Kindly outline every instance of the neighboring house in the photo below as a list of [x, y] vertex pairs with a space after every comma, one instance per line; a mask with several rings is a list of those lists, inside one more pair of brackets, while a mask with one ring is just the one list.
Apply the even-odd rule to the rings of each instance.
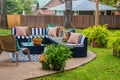
[[57, 6], [64, 3], [64, 1], [62, 0], [39, 0], [39, 10], [34, 14], [39, 15], [55, 15], [55, 11], [53, 10], [49, 10], [49, 8]]
[[[75, 0], [77, 1], [72, 1], [72, 10], [75, 16], [76, 15], [94, 15], [95, 13], [96, 7], [96, 3], [94, 1], [84, 0]], [[112, 7], [104, 5], [99, 3], [99, 15], [113, 15], [114, 13], [117, 9], [117, 8]], [[59, 5], [55, 7], [48, 9], [51, 10], [55, 10], [55, 14], [58, 15], [63, 15], [65, 10], [65, 4], [60, 4], [62, 5]]]

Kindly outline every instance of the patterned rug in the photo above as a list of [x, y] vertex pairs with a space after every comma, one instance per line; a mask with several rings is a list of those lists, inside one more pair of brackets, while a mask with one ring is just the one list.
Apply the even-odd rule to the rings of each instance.
[[[29, 60], [28, 55], [24, 54], [25, 53], [20, 53], [18, 56], [19, 63], [20, 62], [29, 62]], [[38, 61], [39, 60], [40, 54], [30, 54], [31, 58], [31, 61]], [[16, 57], [12, 57], [12, 53], [8, 53], [8, 55], [11, 61], [16, 61]]]

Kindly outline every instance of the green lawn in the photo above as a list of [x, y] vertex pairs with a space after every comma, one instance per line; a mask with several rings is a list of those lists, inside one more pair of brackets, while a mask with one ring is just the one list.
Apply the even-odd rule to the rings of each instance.
[[[120, 58], [118, 57], [112, 56], [112, 48], [103, 48], [105, 49], [100, 48], [96, 48], [88, 47], [88, 49], [92, 51], [97, 55], [96, 59], [95, 59], [87, 64], [84, 65], [77, 68], [73, 70], [65, 71], [65, 72], [52, 75], [50, 75], [45, 77], [33, 79], [30, 80], [120, 80]], [[6, 34], [10, 34], [10, 31], [4, 31], [4, 32], [0, 30], [0, 35], [3, 35], [4, 33]]]
[[0, 35], [7, 35], [11, 34], [11, 30], [9, 29], [0, 29]]
[[81, 66], [73, 70], [67, 71], [63, 72], [65, 73], [60, 73], [44, 77], [40, 78], [32, 79], [33, 80], [120, 80], [120, 58], [112, 56], [112, 49], [108, 48], [104, 49], [98, 48], [93, 48], [89, 47], [89, 50], [93, 51], [97, 55], [96, 59], [95, 59], [87, 64], [86, 64], [83, 66]]

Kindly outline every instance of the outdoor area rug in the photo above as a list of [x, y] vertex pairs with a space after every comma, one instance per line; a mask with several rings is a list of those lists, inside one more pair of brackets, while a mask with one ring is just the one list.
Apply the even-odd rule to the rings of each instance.
[[[28, 55], [24, 54], [25, 53], [20, 53], [19, 55], [18, 53], [18, 58], [19, 62], [29, 62], [29, 60]], [[40, 56], [40, 54], [30, 54], [31, 58], [31, 61], [38, 61]], [[8, 55], [11, 61], [16, 61], [16, 57], [12, 57], [12, 53], [8, 53]]]

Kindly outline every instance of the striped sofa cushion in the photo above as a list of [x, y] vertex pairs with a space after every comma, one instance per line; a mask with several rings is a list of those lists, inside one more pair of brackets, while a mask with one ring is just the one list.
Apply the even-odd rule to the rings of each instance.
[[14, 27], [15, 28], [11, 28], [11, 33], [12, 35], [16, 35], [16, 28]]
[[[42, 35], [47, 35], [48, 33], [48, 28], [31, 28], [31, 35], [39, 35], [37, 34]], [[16, 35], [16, 28], [15, 27], [11, 29], [11, 33], [12, 35]]]
[[46, 28], [31, 28], [31, 35], [39, 35], [37, 34], [42, 35], [47, 35], [48, 33], [48, 29]]

